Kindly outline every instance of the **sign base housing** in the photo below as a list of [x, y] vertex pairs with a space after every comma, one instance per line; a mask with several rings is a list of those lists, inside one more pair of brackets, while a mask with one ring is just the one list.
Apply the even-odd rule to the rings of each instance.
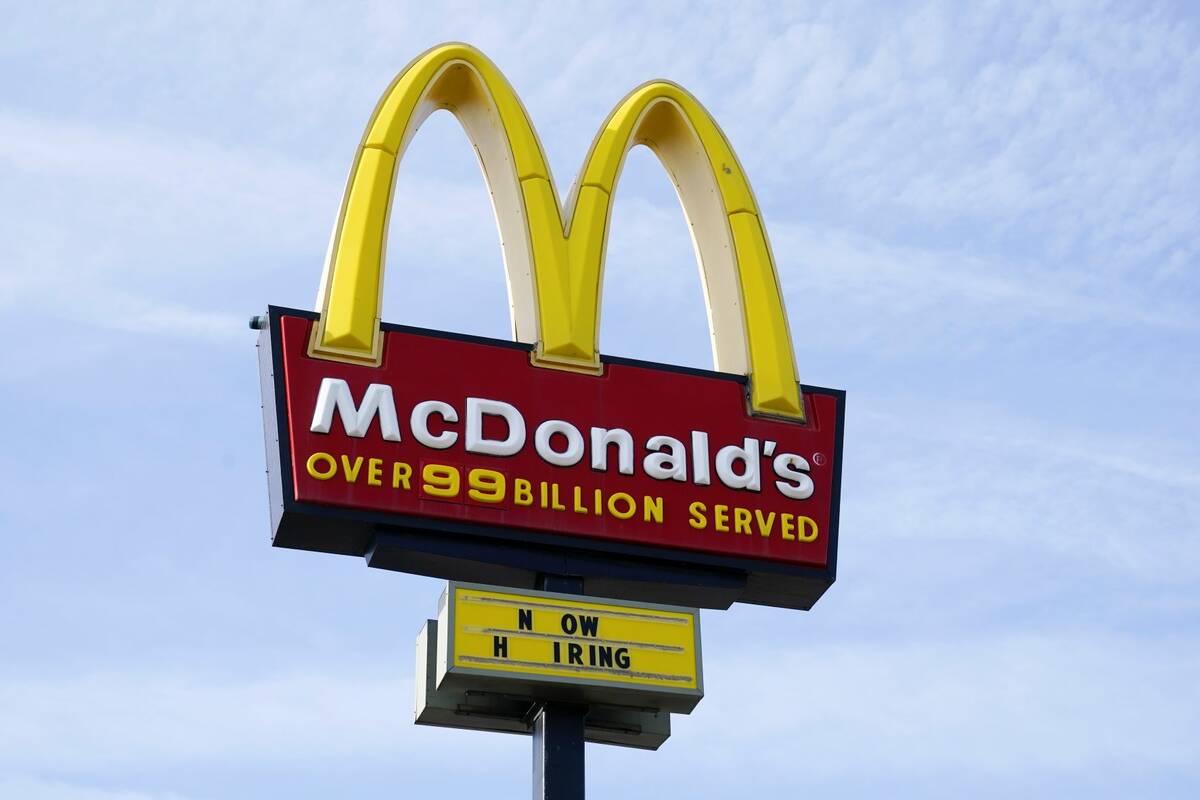
[[[541, 704], [529, 696], [499, 693], [474, 689], [438, 687], [436, 683], [437, 661], [438, 621], [430, 618], [423, 627], [417, 639], [414, 718], [416, 724], [423, 725], [526, 735], [533, 735]], [[586, 741], [656, 751], [670, 736], [670, 712], [652, 709], [593, 704], [588, 707], [584, 721], [584, 737]]]

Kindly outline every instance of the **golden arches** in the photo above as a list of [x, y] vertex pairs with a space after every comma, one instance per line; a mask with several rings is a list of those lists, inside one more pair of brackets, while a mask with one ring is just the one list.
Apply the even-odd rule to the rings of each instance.
[[354, 162], [330, 246], [317, 307], [321, 315], [309, 350], [316, 357], [378, 364], [382, 342], [379, 331], [384, 249], [395, 171], [409, 141], [423, 120], [438, 107], [448, 109], [459, 119], [478, 154], [491, 195], [501, 237], [515, 338], [535, 345], [534, 364], [599, 372], [598, 334], [604, 258], [613, 193], [627, 152], [640, 143], [653, 149], [671, 176], [690, 226], [704, 285], [716, 369], [750, 376], [752, 409], [761, 413], [804, 419], [788, 325], [770, 249], [750, 186], [729, 143], [707, 111], [680, 86], [661, 81], [644, 84], [619, 103], [600, 129], [569, 198], [564, 219], [540, 143], [521, 103], [499, 70], [481, 52], [461, 43], [436, 47], [415, 60], [394, 80], [375, 109]]

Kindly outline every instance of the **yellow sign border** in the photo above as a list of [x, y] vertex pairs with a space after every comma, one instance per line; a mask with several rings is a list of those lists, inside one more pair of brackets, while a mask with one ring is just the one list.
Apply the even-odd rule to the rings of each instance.
[[787, 316], [771, 251], [751, 187], [728, 140], [705, 108], [679, 85], [663, 80], [642, 84], [619, 103], [600, 128], [563, 211], [541, 144], [517, 95], [497, 67], [477, 49], [459, 42], [434, 47], [410, 63], [391, 83], [373, 112], [354, 160], [329, 247], [317, 301], [319, 315], [309, 353], [319, 358], [377, 365], [382, 356], [381, 309], [386, 237], [397, 166], [420, 125], [434, 110], [447, 109], [458, 118], [475, 148], [493, 201], [505, 263], [514, 339], [534, 345], [533, 360], [536, 365], [600, 373], [598, 341], [602, 274], [613, 195], [627, 152], [639, 143], [654, 150], [675, 185], [692, 234], [706, 298], [715, 370], [749, 376], [751, 410], [803, 421], [804, 415]]

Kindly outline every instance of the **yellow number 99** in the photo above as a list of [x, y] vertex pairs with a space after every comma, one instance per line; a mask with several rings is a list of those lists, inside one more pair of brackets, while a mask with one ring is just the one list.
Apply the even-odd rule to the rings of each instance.
[[492, 470], [477, 468], [470, 471], [468, 481], [470, 488], [468, 493], [470, 498], [479, 502], [493, 504], [503, 502], [506, 491], [506, 478], [502, 473]]
[[450, 498], [456, 497], [460, 492], [461, 480], [459, 470], [451, 466], [435, 464], [425, 464], [422, 470], [423, 488], [424, 493], [435, 497]]

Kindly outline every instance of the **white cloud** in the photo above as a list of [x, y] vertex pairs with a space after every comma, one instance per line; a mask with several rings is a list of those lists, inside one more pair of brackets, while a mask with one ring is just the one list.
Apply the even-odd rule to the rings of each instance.
[[[812, 326], [816, 331], [832, 330], [835, 338], [851, 337], [852, 344], [912, 349], [927, 348], [932, 338], [957, 347], [977, 347], [982, 342], [994, 342], [998, 332], [1031, 325], [1047, 328], [1084, 324], [1118, 328], [1129, 326], [1190, 333], [1200, 331], [1200, 324], [1184, 303], [1172, 299], [1150, 300], [1129, 291], [1121, 281], [1086, 289], [1068, 277], [1037, 269], [1037, 265], [1001, 256], [983, 256], [960, 248], [898, 244], [841, 229], [798, 224], [783, 219], [770, 225], [793, 318], [803, 320], [824, 309], [834, 309], [841, 324]], [[966, 328], [972, 335], [947, 341], [947, 326]]]
[[11, 800], [188, 800], [182, 795], [173, 793], [145, 792], [134, 790], [103, 788], [74, 783], [35, 777], [9, 777], [0, 779], [0, 798], [11, 798]]
[[[278, 264], [301, 252], [310, 268], [288, 275], [296, 305], [309, 308], [317, 287], [325, 245], [341, 193], [341, 184], [325, 172], [270, 153], [219, 146], [193, 137], [177, 141], [169, 130], [131, 130], [0, 114], [0, 174], [7, 172], [26, 201], [0, 223], [12, 242], [5, 271], [0, 274], [0, 303], [13, 310], [120, 331], [226, 341], [245, 333], [245, 319], [268, 299], [260, 287], [265, 277], [281, 274]], [[473, 257], [480, 250], [490, 250], [488, 261], [501, 264], [500, 251], [482, 178], [469, 184], [404, 170], [399, 177], [390, 254], [392, 282], [451, 284], [461, 293], [466, 276], [485, 270]], [[434, 134], [419, 141], [417, 149], [437, 149]], [[471, 159], [466, 137], [455, 132], [462, 140], [462, 159]], [[245, 263], [267, 253], [271, 263]], [[448, 282], [445, 264], [461, 276]], [[504, 299], [497, 296], [494, 305], [504, 311]], [[228, 308], [233, 301], [242, 305], [236, 313]], [[238, 301], [227, 288], [241, 289]], [[55, 187], [73, 185], [72, 193]]]
[[1016, 574], [1025, 574], [1038, 559], [1048, 554], [1133, 579], [1146, 580], [1157, 592], [1193, 582], [1200, 551], [1200, 501], [1196, 451], [1191, 445], [1056, 423], [1052, 426], [993, 407], [960, 408], [923, 417], [903, 397], [893, 397], [887, 405], [859, 404], [847, 460], [853, 467], [846, 490], [856, 498], [843, 511], [842, 530], [869, 542], [884, 539], [910, 540], [931, 548], [934, 541], [978, 542]]
[[[657, 758], [655, 771], [732, 785], [749, 769], [770, 783], [787, 780], [795, 753], [804, 753], [806, 770], [829, 775], [851, 773], [869, 752], [876, 768], [903, 771], [950, 769], [965, 772], [1079, 770], [1140, 764], [1183, 767], [1200, 756], [1192, 731], [1199, 722], [1200, 695], [1190, 678], [1200, 666], [1196, 643], [1185, 638], [1157, 640], [1151, 649], [1139, 637], [1041, 629], [1022, 634], [948, 641], [818, 641], [804, 646], [763, 642], [741, 656], [711, 640], [706, 663], [706, 698], [690, 718], [675, 718], [675, 737]], [[212, 764], [253, 764], [264, 768], [296, 760], [389, 759], [455, 774], [459, 784], [486, 777], [487, 771], [525, 746], [516, 738], [503, 747], [472, 747], [469, 767], [462, 761], [463, 744], [502, 744], [494, 735], [440, 731], [411, 725], [411, 680], [373, 676], [349, 665], [339, 670], [274, 678], [220, 681], [187, 673], [65, 676], [7, 681], [0, 696], [7, 711], [0, 723], [0, 766], [12, 775], [131, 771], [150, 763], [166, 768]], [[151, 795], [93, 793], [51, 783], [30, 782], [47, 797], [140, 800]], [[736, 765], [727, 758], [730, 731], [752, 732], [753, 747], [738, 750]], [[626, 758], [624, 751], [592, 752], [605, 760]]]
[[[1187, 677], [1200, 666], [1196, 642], [1181, 638], [1148, 647], [1133, 636], [1102, 636], [1074, 631], [1042, 631], [987, 639], [763, 646], [741, 657], [710, 656], [706, 679], [708, 695], [679, 735], [690, 737], [690, 761], [765, 775], [768, 781], [784, 780], [795, 758], [802, 758], [805, 772], [850, 774], [868, 760], [873, 769], [906, 772], [945, 770], [961, 775], [978, 772], [1107, 770], [1135, 767], [1186, 767], [1200, 757], [1200, 743], [1192, 733], [1200, 722], [1200, 693]], [[741, 750], [736, 765], [723, 757], [730, 731], [752, 732], [753, 746]]]
[[[930, 3], [915, 11], [894, 7], [872, 24], [860, 25], [858, 10], [781, 25], [751, 55], [754, 79], [721, 103], [756, 174], [780, 203], [786, 190], [801, 213], [821, 219], [824, 209], [807, 207], [808, 193], [832, 199], [863, 228], [889, 231], [900, 240], [940, 237], [969, 225], [971, 245], [979, 252], [1024, 251], [1042, 270], [1106, 281], [1118, 276], [1141, 282], [1152, 273], [1157, 283], [1192, 293], [1176, 272], [1200, 253], [1200, 240], [1191, 221], [1200, 215], [1200, 200], [1190, 188], [1200, 181], [1200, 149], [1187, 132], [1194, 126], [1195, 88], [1200, 78], [1200, 60], [1184, 25], [1155, 14], [1099, 14], [1081, 7], [1045, 7], [1017, 14], [1009, 6], [967, 10], [952, 4]], [[784, 176], [791, 186], [781, 187], [774, 176]], [[761, 129], [749, 120], [772, 120]]]
[[141, 671], [6, 680], [0, 688], [0, 704], [7, 710], [0, 722], [0, 763], [6, 771], [29, 772], [133, 769], [151, 763], [162, 766], [240, 760], [256, 763], [299, 758], [373, 757], [388, 753], [417, 736], [411, 723], [411, 680], [371, 675], [350, 667], [338, 673], [297, 673], [276, 677], [221, 679], [184, 673], [148, 673]]
[[[731, 796], [751, 786], [796, 790], [798, 772], [854, 778], [868, 761], [888, 783], [922, 771], [937, 785], [958, 775], [1098, 775], [1108, 767], [1196, 774], [1195, 628], [1199, 460], [1193, 441], [1200, 157], [1196, 136], [1200, 62], [1195, 23], [1164, 8], [932, 3], [883, 7], [829, 2], [791, 6], [635, 7], [618, 11], [567, 4], [516, 6], [503, 12], [383, 3], [355, 10], [159, 7], [152, 14], [70, 9], [50, 19], [27, 3], [0, 32], [7, 111], [0, 112], [0, 179], [5, 185], [0, 307], [15, 331], [51, 329], [57, 340], [20, 371], [6, 350], [3, 371], [21, 407], [40, 408], [41, 396], [80, 396], [67, 357], [92, 364], [88, 417], [119, 433], [141, 422], [104, 402], [103, 379], [126, 333], [192, 336], [195, 354], [232, 375], [250, 363], [245, 318], [267, 302], [309, 306], [353, 146], [379, 89], [416, 52], [446, 37], [473, 40], [496, 60], [526, 101], [565, 191], [602, 117], [629, 88], [652, 76], [672, 77], [697, 93], [728, 131], [758, 191], [800, 343], [800, 374], [851, 389], [841, 580], [812, 617], [735, 609], [728, 619], [771, 619], [709, 646], [709, 696], [653, 762], [623, 751], [592, 750], [613, 795], [669, 796], [654, 774], [698, 796]], [[162, 624], [163, 650], [185, 665], [191, 654], [228, 677], [160, 669], [120, 645], [81, 649], [73, 672], [9, 672], [0, 689], [0, 796], [62, 800], [165, 800], [113, 775], [191, 766], [228, 774], [249, 763], [285, 783], [296, 758], [308, 764], [442, 766], [465, 786], [525, 747], [510, 740], [412, 727], [408, 681], [351, 664], [270, 677], [244, 673], [251, 636], [273, 660], [303, 658], [292, 643], [246, 628], [230, 639], [193, 621], [205, 580], [297, 589], [292, 579], [250, 572], [244, 551], [221, 539], [181, 593], [156, 600], [155, 618], [193, 620], [190, 627]], [[127, 610], [146, 604], [141, 582], [195, 564], [195, 532], [220, 514], [180, 520], [180, 535], [155, 537], [134, 567], [121, 561], [131, 541], [121, 513], [95, 514], [141, 486], [124, 471], [85, 470], [56, 483], [45, 478], [94, 455], [81, 437], [60, 431], [62, 453], [17, 429], [4, 484], [23, 496], [9, 509], [39, 534], [19, 541], [44, 560], [0, 567], [0, 583], [16, 608], [54, 609], [54, 620], [121, 633]], [[388, 319], [488, 333], [504, 327], [500, 255], [485, 193], [461, 133], [435, 121], [402, 171], [393, 225]], [[706, 363], [699, 293], [685, 226], [658, 167], [645, 191], [636, 158], [614, 213], [613, 275], [621, 287], [604, 306], [615, 353], [668, 333], [665, 359]], [[260, 440], [218, 443], [209, 433], [257, 404], [252, 380], [245, 392], [204, 398], [171, 450], [202, 466], [220, 449], [261, 458]], [[291, 639], [340, 641], [333, 626], [364, 611], [333, 592], [322, 620], [288, 619]], [[143, 440], [121, 455], [160, 486], [179, 467]], [[98, 552], [115, 543], [72, 590], [53, 560], [66, 551]], [[204, 467], [212, 489], [242, 507], [245, 473]], [[54, 631], [31, 622], [13, 638], [28, 666]], [[66, 505], [63, 525], [37, 513], [50, 495], [97, 499]], [[1034, 399], [1010, 384], [1067, 371]], [[179, 379], [158, 361], [146, 385]], [[993, 355], [1018, 350], [1002, 375]]]

